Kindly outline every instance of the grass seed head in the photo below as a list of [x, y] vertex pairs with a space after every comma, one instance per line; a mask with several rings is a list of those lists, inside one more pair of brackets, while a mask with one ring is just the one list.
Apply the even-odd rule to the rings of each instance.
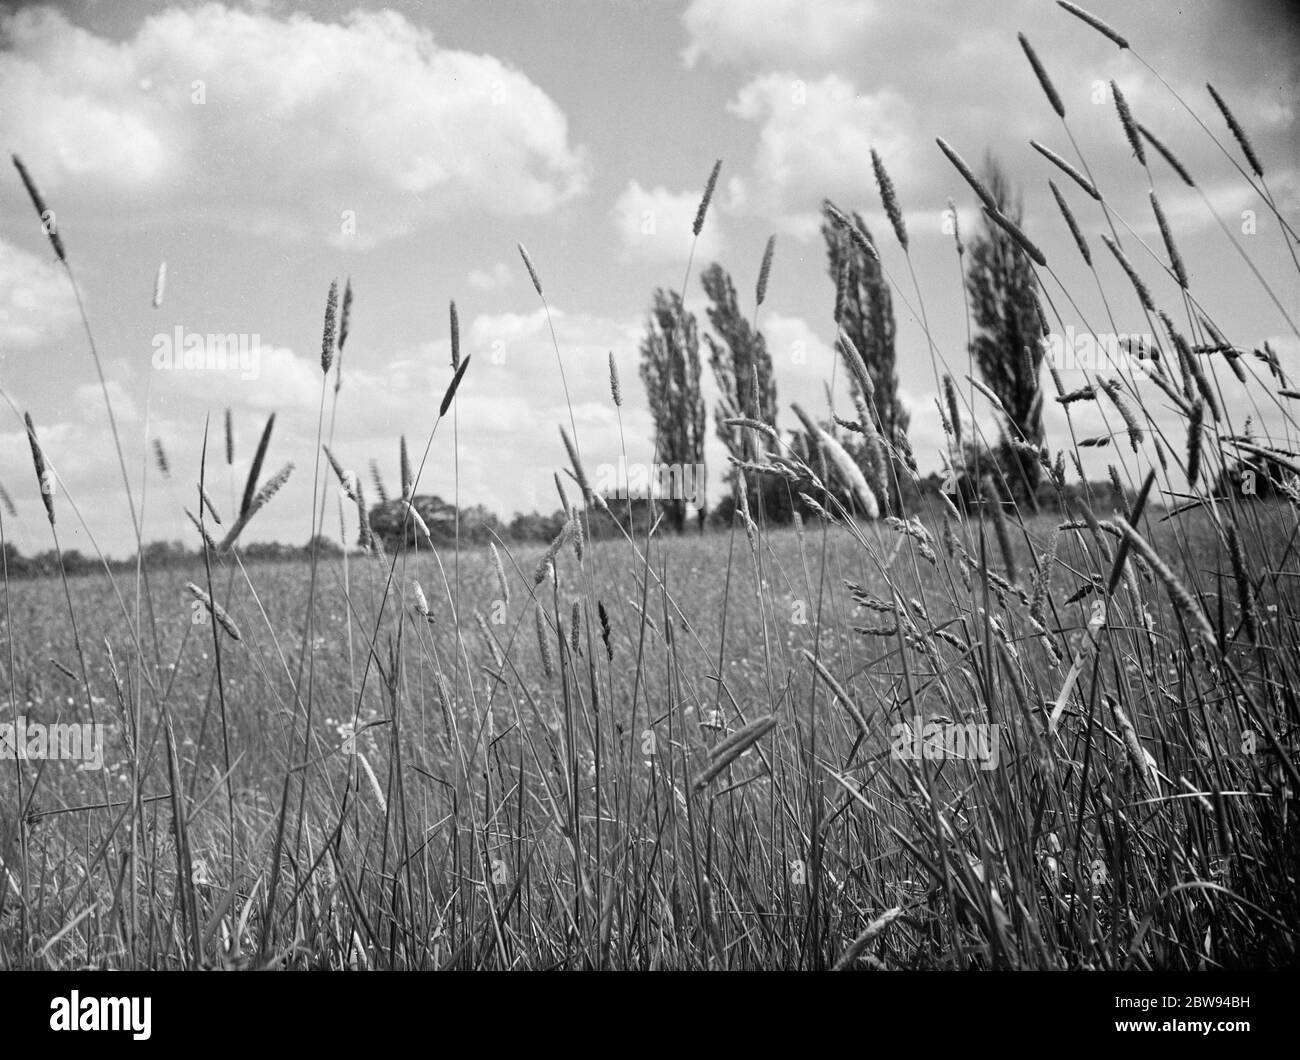
[[943, 378], [943, 388], [947, 406], [948, 416], [956, 445], [960, 448], [962, 441], [962, 423], [957, 390], [951, 375], [946, 374]]
[[247, 514], [250, 518], [266, 505], [287, 482], [294, 469], [295, 464], [291, 461], [287, 463], [258, 490], [251, 503]]
[[847, 332], [842, 328], [838, 331], [837, 344], [846, 367], [865, 400], [869, 402], [874, 401], [875, 387], [861, 354]]
[[623, 403], [622, 396], [621, 386], [616, 363], [612, 350], [608, 353], [608, 360], [611, 394], [613, 400], [616, 407], [621, 407]]
[[1133, 451], [1137, 452], [1144, 438], [1144, 432], [1132, 407], [1123, 393], [1119, 380], [1110, 379], [1102, 383], [1102, 388], [1115, 406], [1125, 424]]
[[770, 235], [767, 241], [756, 286], [756, 306], [761, 306], [765, 298], [773, 259], [776, 235]]
[[166, 479], [170, 479], [170, 466], [162, 442], [160, 438], [155, 437], [152, 441], [152, 446], [155, 459], [155, 463], [160, 474]]
[[355, 503], [359, 501], [359, 484], [357, 476], [353, 472], [344, 469], [334, 454], [327, 445], [322, 445], [328, 461], [338, 480], [341, 487], [348, 498]]
[[1141, 785], [1148, 791], [1156, 790], [1155, 775], [1149, 754], [1142, 746], [1133, 725], [1120, 704], [1114, 697], [1107, 694], [1104, 698], [1109, 706], [1124, 745], [1131, 769]]
[[1189, 490], [1194, 490], [1199, 476], [1202, 446], [1202, 434], [1204, 403], [1200, 400], [1196, 400], [1191, 407], [1191, 413], [1188, 420], [1187, 452], [1186, 465]]
[[1231, 563], [1243, 620], [1249, 638], [1252, 644], [1260, 643], [1261, 620], [1256, 607], [1256, 597], [1245, 553], [1236, 524], [1229, 522], [1226, 527], [1226, 533]]
[[1091, 268], [1092, 260], [1090, 249], [1073, 213], [1059, 188], [1050, 178], [1048, 183], [1059, 208], [1075, 241], [1077, 247], [1086, 264]]
[[450, 331], [451, 365], [453, 372], [459, 368], [460, 358], [460, 334], [458, 310], [454, 300], [449, 303], [449, 325]]
[[1024, 34], [1020, 33], [1018, 38], [1024, 52], [1042, 89], [1053, 109], [1061, 118], [1065, 118], [1065, 109], [1063, 103], [1043, 65], [1032, 46]]
[[542, 606], [538, 604], [534, 609], [535, 625], [543, 671], [547, 679], [552, 679], [554, 675], [554, 660], [547, 626], [544, 619]]
[[379, 500], [380, 506], [388, 504], [389, 497], [380, 473], [377, 461], [372, 458], [369, 463], [369, 467], [371, 474], [371, 480]]
[[488, 543], [501, 602], [508, 604], [510, 598], [509, 587], [501, 557], [495, 543]]
[[722, 160], [718, 158], [711, 171], [694, 219], [692, 231], [694, 236], [698, 237], [701, 232], [710, 203], [715, 190], [717, 181], [720, 171]]
[[439, 417], [445, 416], [447, 411], [455, 397], [464, 375], [472, 359], [467, 356], [456, 369], [440, 404]]
[[572, 541], [576, 560], [581, 565], [584, 556], [585, 542], [585, 537], [581, 515], [581, 513], [576, 513], [570, 518], [574, 527]]
[[823, 207], [839, 227], [860, 250], [870, 259], [879, 263], [879, 254], [871, 239], [859, 224], [848, 216], [833, 203], [829, 200], [824, 200]]
[[11, 156], [14, 165], [38, 215], [42, 226], [59, 260], [66, 265], [67, 261], [65, 249], [58, 231], [57, 220], [53, 211], [49, 209], [25, 166], [17, 154]]
[[1058, 5], [1105, 36], [1113, 42], [1121, 49], [1128, 49], [1129, 45], [1126, 39], [1102, 20], [1079, 6], [1067, 0], [1058, 0]]
[[24, 418], [35, 472], [49, 523], [52, 527], [56, 524], [53, 504], [54, 482], [53, 472], [47, 466], [44, 454], [38, 439], [30, 413], [25, 413]]
[[879, 504], [859, 465], [833, 436], [826, 429], [818, 428], [818, 440], [829, 461], [848, 486], [866, 518], [875, 520], [880, 514]]
[[576, 447], [564, 427], [560, 426], [560, 431], [564, 445], [571, 463], [573, 475], [579, 486], [583, 496], [584, 505], [590, 503], [591, 490]]
[[1244, 129], [1238, 122], [1227, 104], [1211, 84], [1207, 83], [1206, 87], [1224, 118], [1238, 144], [1256, 176], [1262, 178], [1264, 171], [1251, 142]]
[[553, 472], [553, 479], [561, 505], [562, 510], [566, 519], [572, 518], [573, 512], [562, 483], [559, 472]]
[[544, 298], [541, 283], [535, 268], [527, 251], [523, 244], [519, 243], [517, 247], [533, 286], [538, 296]]
[[721, 773], [776, 726], [777, 718], [774, 713], [751, 722], [736, 731], [713, 747], [710, 752], [710, 761], [708, 766], [695, 783], [696, 790], [702, 790]]
[[601, 635], [602, 641], [605, 647], [608, 661], [613, 662], [613, 654], [611, 640], [611, 625], [608, 613], [603, 601], [598, 601], [598, 613], [601, 629]]
[[935, 140], [941, 150], [975, 192], [989, 212], [998, 213], [999, 209], [997, 202], [984, 185], [960, 156], [943, 138], [939, 137]]
[[1152, 207], [1165, 245], [1170, 258], [1170, 263], [1176, 279], [1180, 286], [1185, 290], [1189, 288], [1188, 275], [1183, 260], [1175, 243], [1165, 215], [1155, 191], [1151, 188], [1149, 195]]
[[566, 521], [561, 530], [548, 546], [534, 571], [533, 585], [540, 585], [554, 572], [554, 562], [560, 551], [571, 538], [575, 531], [575, 519], [571, 518]]
[[412, 497], [413, 485], [413, 474], [409, 456], [407, 442], [404, 435], [401, 435], [399, 441], [400, 478], [401, 496], [403, 500], [410, 501]]
[[190, 593], [205, 606], [208, 611], [226, 633], [234, 640], [239, 641], [243, 639], [237, 626], [221, 605], [212, 600], [208, 593], [191, 581], [186, 586]]
[[1101, 196], [1094, 184], [1077, 169], [1055, 152], [1032, 139], [1029, 144], [1044, 157], [1078, 184], [1083, 191], [1096, 201], [1101, 201]]
[[331, 282], [327, 297], [321, 351], [321, 366], [324, 374], [328, 374], [333, 361], [336, 337], [336, 320], [338, 305], [338, 288], [336, 279]]
[[341, 307], [337, 345], [340, 359], [349, 334], [351, 309], [353, 298], [350, 275], [346, 281]]
[[216, 552], [218, 548], [217, 544], [208, 532], [201, 520], [197, 517], [186, 507], [184, 512], [196, 530], [199, 534], [205, 548], [210, 552]]
[[275, 420], [275, 413], [271, 413], [262, 434], [247, 478], [239, 512], [240, 516], [244, 516], [248, 513], [257, 489], [257, 482], [264, 462]]
[[908, 249], [908, 238], [901, 210], [894, 185], [885, 168], [882, 159], [873, 147], [870, 153], [877, 186], [887, 216], [895, 232], [896, 238], [905, 251]]
[[1117, 83], [1113, 79], [1110, 84], [1112, 94], [1123, 129], [1134, 155], [1142, 165], [1146, 166], [1146, 159], [1142, 140], [1126, 99]]

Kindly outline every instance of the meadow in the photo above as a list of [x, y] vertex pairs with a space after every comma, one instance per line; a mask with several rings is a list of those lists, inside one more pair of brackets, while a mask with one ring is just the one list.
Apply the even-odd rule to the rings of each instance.
[[[769, 526], [740, 488], [729, 529], [672, 536], [657, 519], [596, 535], [611, 506], [586, 481], [576, 424], [566, 422], [568, 522], [551, 546], [434, 547], [410, 505], [400, 547], [369, 546], [296, 564], [245, 564], [239, 546], [277, 490], [259, 455], [237, 512], [201, 495], [221, 458], [215, 433], [189, 511], [212, 543], [192, 568], [4, 581], [5, 718], [102, 723], [107, 747], [102, 771], [55, 761], [0, 762], [0, 968], [591, 969], [1204, 969], [1294, 966], [1300, 953], [1300, 744], [1295, 393], [1275, 358], [1221, 336], [1188, 286], [1160, 318], [1140, 271], [1182, 272], [1173, 232], [1160, 252], [1129, 232], [1110, 300], [1144, 316], [1159, 348], [1069, 394], [1049, 380], [1045, 400], [1104, 409], [1116, 465], [1104, 485], [1083, 481], [1079, 450], [1103, 444], [1076, 433], [1022, 449], [1040, 466], [1053, 509], [1032, 511], [984, 482], [980, 504], [932, 488], [913, 511], [887, 513], [886, 488], [851, 465], [832, 434], [810, 449], [749, 418], [736, 421], [755, 444], [740, 480], [768, 479], [804, 502], [794, 526]], [[331, 291], [323, 347], [321, 451], [297, 462], [319, 485], [310, 528], [367, 525], [358, 476], [326, 448], [338, 290]], [[424, 461], [452, 458], [456, 390], [476, 385], [468, 357], [450, 378], [435, 425], [404, 463], [403, 496], [416, 495]], [[1224, 395], [1247, 380], [1285, 426], [1274, 438], [1232, 424]], [[980, 432], [966, 384], [948, 389], [943, 415], [957, 466], [957, 431]], [[1242, 176], [1273, 204], [1245, 131], [1228, 118]], [[1126, 133], [1148, 147], [1141, 179], [1174, 156], [1121, 113]], [[992, 202], [955, 149], [939, 144], [976, 195]], [[43, 490], [52, 527], [69, 518], [61, 492]], [[38, 426], [27, 421], [38, 484], [46, 483]], [[1069, 307], [1058, 295], [1042, 318], [1047, 338]], [[1094, 30], [1129, 48], [1117, 31], [1064, 4]], [[845, 372], [865, 376], [857, 351], [841, 342]], [[1083, 155], [1072, 177], [1072, 194], [1091, 187]], [[1293, 292], [1300, 268], [1262, 283]], [[1247, 464], [1269, 488], [1236, 488]], [[1015, 245], [1037, 262], [1031, 234], [1015, 230]], [[869, 409], [849, 431], [873, 436]], [[1025, 48], [1051, 104], [1050, 80]], [[545, 284], [523, 255], [538, 296]]]

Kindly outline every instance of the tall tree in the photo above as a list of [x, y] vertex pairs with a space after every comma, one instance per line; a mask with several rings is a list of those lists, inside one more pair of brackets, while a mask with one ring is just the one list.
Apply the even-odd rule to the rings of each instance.
[[[896, 329], [891, 296], [878, 259], [853, 240], [824, 203], [821, 232], [826, 245], [829, 275], [836, 286], [835, 316], [837, 325], [846, 333], [860, 353], [873, 386], [874, 396], [869, 403], [850, 372], [849, 380], [855, 408], [862, 403], [875, 414], [878, 429], [885, 442], [894, 447], [907, 434], [910, 418], [899, 397], [896, 363], [895, 337]], [[853, 213], [849, 219], [873, 248], [875, 243], [861, 215]], [[886, 476], [896, 509], [895, 473], [887, 471]], [[861, 446], [855, 446], [854, 455], [861, 463], [868, 456]], [[901, 480], [905, 474], [900, 470], [897, 477]]]
[[[640, 348], [641, 356], [640, 375], [645, 386], [655, 427], [657, 461], [662, 465], [694, 465], [699, 469], [700, 495], [698, 499], [700, 528], [704, 525], [705, 504], [703, 495], [706, 412], [701, 390], [701, 367], [698, 330], [694, 316], [685, 311], [681, 298], [675, 293], [657, 288]], [[664, 498], [664, 507], [670, 525], [679, 532], [685, 527], [686, 499], [679, 497]]]
[[[1036, 277], [1029, 259], [1005, 230], [986, 217], [971, 244], [966, 279], [976, 331], [969, 348], [980, 374], [1006, 410], [1006, 429], [999, 444], [999, 461], [1012, 493], [1033, 502], [1041, 472], [1040, 462], [1009, 444], [1011, 439], [1019, 438], [1036, 446], [1043, 441], [1041, 370], [1042, 355], [1041, 332], [1035, 301]], [[1000, 212], [1018, 226], [1022, 223], [1022, 198], [992, 154], [985, 157], [983, 181]]]
[[[875, 388], [874, 403], [887, 438], [892, 441], [898, 433], [906, 434], [910, 417], [899, 399], [895, 347], [895, 323], [891, 296], [879, 262], [854, 241], [834, 219], [824, 203], [822, 233], [827, 249], [829, 274], [836, 287], [836, 322], [849, 336], [861, 354]], [[875, 243], [861, 216], [854, 212], [851, 219], [872, 247]], [[849, 380], [855, 400], [863, 396], [855, 381]]]
[[[745, 417], [756, 419], [775, 427], [777, 415], [777, 393], [771, 357], [764, 336], [752, 325], [740, 308], [731, 278], [721, 265], [714, 263], [702, 274], [701, 281], [711, 304], [707, 311], [710, 325], [721, 341], [708, 334], [703, 337], [709, 350], [709, 363], [720, 393], [714, 412], [716, 433], [732, 456], [741, 460], [754, 460], [753, 432], [726, 426], [726, 419]], [[759, 503], [772, 518], [782, 519], [782, 493], [776, 480], [761, 476], [748, 485], [751, 508]], [[738, 470], [733, 467], [725, 478], [734, 486]]]

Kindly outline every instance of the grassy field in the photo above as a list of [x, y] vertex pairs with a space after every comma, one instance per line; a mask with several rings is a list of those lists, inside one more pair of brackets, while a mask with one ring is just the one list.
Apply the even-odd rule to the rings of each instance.
[[[1193, 641], [1148, 573], [1129, 584], [1153, 621], [1111, 617], [1058, 723], [1048, 720], [1092, 611], [1088, 600], [1061, 606], [1093, 561], [1087, 532], [1059, 534], [1046, 637], [1036, 630], [1016, 592], [999, 595], [940, 547], [927, 563], [890, 527], [817, 525], [747, 537], [745, 532], [653, 541], [646, 566], [626, 541], [560, 553], [553, 576], [533, 582], [540, 552], [502, 553], [509, 603], [486, 550], [438, 560], [417, 552], [385, 561], [363, 555], [319, 564], [311, 639], [302, 650], [310, 571], [306, 564], [236, 567], [220, 596], [242, 639], [221, 638], [221, 695], [217, 693], [213, 628], [184, 586], [204, 571], [155, 574], [156, 631], [138, 651], [108, 578], [82, 577], [71, 584], [96, 719], [107, 726], [104, 770], [28, 762], [21, 834], [6, 813], [3, 963], [63, 967], [265, 962], [298, 967], [825, 967], [854, 959], [885, 967], [1148, 967], [1286, 963], [1294, 957], [1296, 827], [1291, 793], [1261, 734], [1248, 755], [1249, 702], [1286, 660], [1234, 648], [1235, 674]], [[6, 595], [18, 710], [37, 722], [83, 717], [84, 688], [59, 581], [12, 582]], [[916, 715], [998, 727], [996, 769], [972, 759], [891, 756], [891, 727]], [[1206, 519], [1181, 528], [1225, 640], [1235, 637], [1235, 587]], [[698, 791], [722, 740], [769, 716], [778, 724]], [[1058, 523], [1044, 515], [1018, 528], [1014, 555], [1029, 568]], [[1260, 504], [1257, 514], [1273, 551], [1286, 550], [1290, 508]], [[972, 557], [992, 530], [973, 521], [957, 537]], [[885, 608], [892, 598], [908, 613], [901, 639]], [[1295, 598], [1278, 597], [1293, 632]], [[5, 806], [19, 795], [6, 768]], [[420, 614], [416, 581], [431, 604]]]
[[[1064, 406], [1109, 414], [1113, 485], [1083, 482], [1080, 433], [1021, 448], [1040, 464], [1051, 511], [1025, 512], [991, 479], [973, 492], [1005, 498], [974, 512], [930, 488], [918, 513], [866, 519], [883, 498], [829, 436], [816, 453], [748, 420], [756, 458], [743, 477], [767, 477], [805, 499], [806, 518], [778, 529], [742, 505], [728, 531], [672, 537], [660, 523], [592, 544], [606, 501], [586, 489], [551, 548], [481, 550], [380, 546], [291, 565], [244, 565], [238, 534], [276, 492], [253, 471], [241, 520], [203, 529], [226, 534], [188, 570], [4, 581], [4, 723], [104, 725], [103, 769], [43, 756], [0, 764], [0, 968], [544, 968], [1199, 969], [1294, 966], [1300, 953], [1300, 651], [1296, 392], [1271, 354], [1224, 340], [1189, 290], [1159, 318], [1129, 259], [1115, 254], [1136, 283], [1106, 292], [1158, 335], [1159, 359], [1095, 374]], [[319, 461], [320, 517], [303, 511], [304, 526], [333, 525], [335, 503], [360, 508], [355, 471]], [[430, 443], [435, 459], [452, 459], [456, 387], [475, 385], [467, 358], [448, 387]], [[1246, 378], [1280, 430], [1252, 435], [1226, 413]], [[1247, 458], [1278, 473], [1269, 496], [1237, 488], [1229, 472]], [[327, 317], [321, 405], [324, 429], [334, 319]], [[1170, 266], [1154, 251], [1139, 266], [1175, 274], [1173, 235], [1164, 233]], [[952, 388], [948, 417], [976, 424], [961, 388]], [[38, 430], [28, 421], [37, 482], [47, 483]], [[64, 496], [42, 489], [52, 527], [65, 517]], [[1240, 173], [1274, 207], [1256, 160]], [[570, 443], [570, 472], [583, 484], [582, 454]], [[946, 462], [962, 462], [952, 422]], [[1260, 280], [1289, 291], [1296, 274]], [[1274, 208], [1293, 254], [1296, 234]], [[1044, 399], [1066, 398], [1058, 376]]]

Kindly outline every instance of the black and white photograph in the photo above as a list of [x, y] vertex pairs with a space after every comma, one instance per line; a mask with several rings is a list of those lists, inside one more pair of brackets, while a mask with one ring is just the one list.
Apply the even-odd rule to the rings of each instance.
[[[835, 1025], [841, 997], [870, 998], [879, 1018], [946, 1033], [943, 1000], [998, 991], [1001, 1045], [1199, 1037], [1227, 1050], [1281, 1027], [1300, 958], [1300, 7], [1275, 0], [0, 0], [0, 985], [15, 1046], [182, 1045], [237, 1007], [275, 1021], [264, 1044], [329, 1042], [373, 1006], [463, 1015], [467, 1033], [511, 1031], [511, 991], [548, 995], [548, 1031], [580, 1042], [591, 1010], [663, 989], [713, 1029], [797, 1014]], [[183, 972], [308, 972], [273, 980]]]

